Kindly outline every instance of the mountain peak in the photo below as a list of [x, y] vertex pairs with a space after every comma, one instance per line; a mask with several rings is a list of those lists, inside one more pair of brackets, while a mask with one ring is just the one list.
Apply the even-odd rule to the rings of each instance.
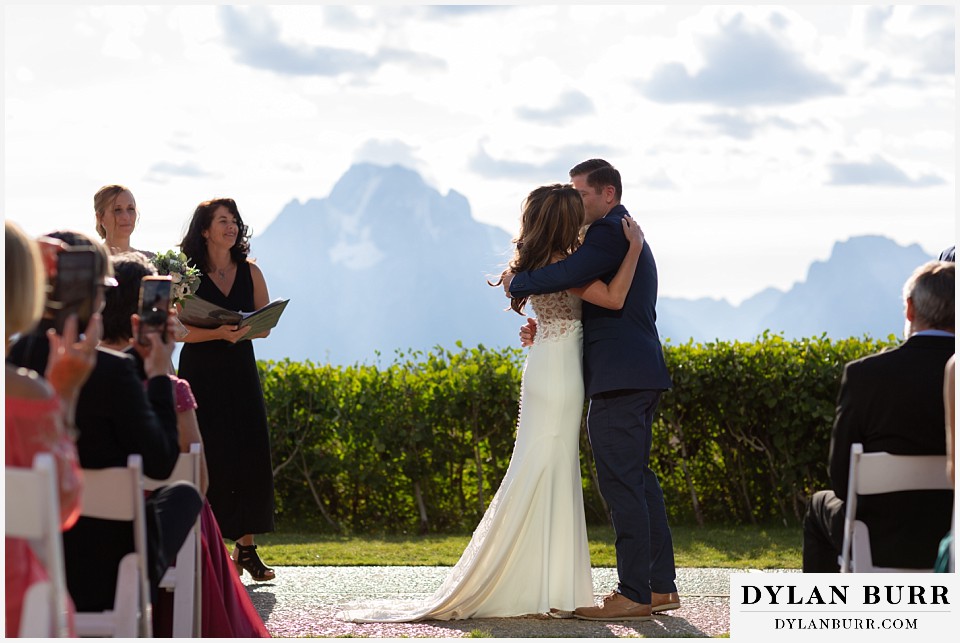
[[428, 190], [435, 191], [427, 185], [416, 171], [397, 164], [385, 166], [365, 162], [352, 165], [334, 186], [328, 199], [332, 205], [347, 211], [352, 211], [358, 203], [373, 197], [375, 192], [383, 192], [396, 196], [400, 194], [410, 195]]
[[[285, 315], [283, 332], [276, 333], [258, 347], [258, 356], [277, 359], [288, 356], [303, 359], [323, 355], [340, 363], [373, 357], [376, 350], [389, 355], [394, 349], [428, 349], [437, 344], [451, 347], [456, 341], [493, 345], [515, 334], [516, 320], [505, 313], [502, 290], [489, 287], [485, 279], [500, 263], [502, 253], [509, 247], [510, 235], [502, 229], [473, 220], [466, 197], [451, 189], [445, 197], [414, 171], [399, 165], [383, 166], [366, 162], [353, 165], [337, 182], [327, 198], [290, 202], [257, 240], [257, 253], [271, 292], [296, 300]], [[418, 302], [441, 302], [445, 323], [437, 330], [437, 307]]]

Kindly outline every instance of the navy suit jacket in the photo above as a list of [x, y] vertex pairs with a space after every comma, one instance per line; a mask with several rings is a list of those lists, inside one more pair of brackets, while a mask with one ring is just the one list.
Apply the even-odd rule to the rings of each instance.
[[[954, 352], [954, 337], [915, 335], [896, 348], [850, 362], [845, 366], [841, 382], [830, 448], [829, 469], [832, 489], [841, 500], [846, 502], [851, 444], [861, 442], [866, 453], [882, 451], [904, 455], [945, 455], [945, 426], [943, 396], [944, 364]], [[859, 497], [856, 517], [868, 525], [874, 564], [887, 567], [932, 567], [940, 540], [950, 528], [954, 494], [949, 491], [913, 491]]]
[[[649, 245], [645, 242], [623, 309], [609, 310], [583, 301], [584, 357], [584, 373], [585, 391], [589, 397], [616, 390], [668, 390], [672, 384], [665, 362], [656, 326], [656, 305], [658, 282], [656, 263]], [[537, 270], [519, 272], [512, 279], [510, 290], [513, 297], [556, 292], [585, 285], [598, 277], [608, 284], [616, 273], [629, 246], [620, 223], [627, 211], [623, 205], [617, 205], [604, 217], [590, 225], [580, 248], [566, 259]]]

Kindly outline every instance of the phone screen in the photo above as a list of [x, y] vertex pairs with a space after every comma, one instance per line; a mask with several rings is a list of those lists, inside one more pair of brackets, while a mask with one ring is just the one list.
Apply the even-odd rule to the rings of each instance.
[[95, 274], [95, 251], [84, 249], [65, 249], [57, 255], [57, 271], [51, 303], [56, 306], [55, 327], [58, 334], [62, 334], [65, 321], [72, 314], [78, 314], [78, 332], [83, 332], [93, 312], [93, 303], [96, 295]]
[[151, 277], [142, 278], [139, 303], [140, 327], [138, 342], [142, 345], [150, 345], [146, 335], [152, 333], [159, 333], [162, 341], [167, 342], [166, 331], [167, 320], [169, 312], [172, 281], [169, 276], [161, 276]]

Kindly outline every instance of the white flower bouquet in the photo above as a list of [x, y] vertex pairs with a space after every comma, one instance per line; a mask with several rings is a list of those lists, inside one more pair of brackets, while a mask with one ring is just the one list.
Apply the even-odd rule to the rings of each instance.
[[156, 268], [159, 275], [170, 275], [172, 279], [171, 303], [175, 305], [181, 305], [187, 298], [191, 297], [199, 285], [200, 279], [200, 270], [191, 264], [184, 253], [173, 250], [168, 250], [153, 257], [151, 261]]

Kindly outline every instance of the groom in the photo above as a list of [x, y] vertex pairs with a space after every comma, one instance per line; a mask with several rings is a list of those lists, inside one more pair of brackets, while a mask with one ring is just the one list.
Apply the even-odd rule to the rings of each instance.
[[[619, 586], [604, 598], [601, 606], [576, 608], [574, 616], [589, 620], [648, 620], [652, 613], [679, 608], [673, 548], [661, 486], [649, 466], [653, 419], [662, 392], [672, 386], [656, 327], [657, 268], [649, 244], [645, 244], [623, 310], [615, 311], [582, 302], [584, 375], [586, 395], [590, 398], [587, 427], [596, 465], [601, 494], [609, 506], [615, 531]], [[503, 276], [507, 297], [555, 292], [581, 286], [599, 277], [609, 283], [629, 248], [620, 224], [627, 211], [620, 203], [622, 188], [620, 173], [607, 161], [592, 158], [575, 166], [569, 172], [573, 185], [582, 196], [588, 229], [582, 246], [567, 259], [540, 269]], [[529, 339], [535, 331], [535, 321], [521, 331], [521, 338]]]

